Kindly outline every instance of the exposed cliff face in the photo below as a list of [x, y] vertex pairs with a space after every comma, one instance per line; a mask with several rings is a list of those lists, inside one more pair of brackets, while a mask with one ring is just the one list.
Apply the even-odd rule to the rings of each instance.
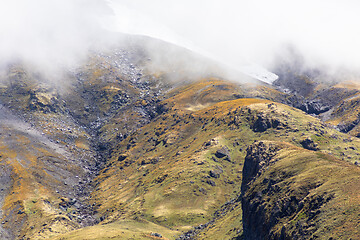
[[[347, 164], [325, 154], [317, 154], [313, 152], [299, 149], [288, 144], [275, 142], [259, 141], [248, 147], [244, 165], [241, 202], [242, 200], [244, 235], [244, 239], [341, 239], [356, 238], [360, 231], [355, 227], [358, 223], [358, 217], [355, 209], [360, 209], [360, 203], [350, 206], [346, 203], [349, 198], [355, 200], [354, 190], [347, 192], [349, 188], [355, 187], [358, 182], [355, 178], [359, 172], [358, 167]], [[342, 227], [354, 229], [348, 232], [341, 231]], [[347, 212], [346, 217], [337, 213]]]
[[243, 177], [242, 192], [246, 191], [250, 182], [254, 181], [256, 177], [260, 176], [263, 171], [265, 171], [268, 166], [272, 164], [278, 159], [273, 158], [277, 153], [279, 149], [276, 145], [268, 142], [260, 141], [261, 142], [256, 142], [248, 147], [246, 151], [245, 164], [244, 162], [243, 173], [244, 171]]

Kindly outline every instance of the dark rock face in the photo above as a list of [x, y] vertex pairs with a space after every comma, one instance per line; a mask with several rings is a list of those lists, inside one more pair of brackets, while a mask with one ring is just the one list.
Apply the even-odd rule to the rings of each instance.
[[264, 116], [260, 115], [258, 115], [253, 125], [252, 126], [253, 131], [256, 132], [263, 132], [270, 128], [276, 128], [281, 125], [281, 122], [279, 120], [275, 119], [270, 119]]
[[[256, 240], [269, 239], [280, 239], [284, 240], [291, 239], [310, 239], [310, 238], [318, 226], [316, 220], [322, 206], [331, 200], [333, 196], [328, 194], [320, 195], [309, 195], [310, 190], [318, 188], [322, 184], [305, 182], [300, 189], [291, 186], [291, 182], [287, 181], [292, 177], [291, 172], [279, 172], [279, 170], [270, 170], [273, 166], [277, 165], [277, 162], [282, 160], [277, 159], [277, 154], [281, 147], [273, 143], [259, 141], [248, 147], [243, 170], [243, 179], [240, 199], [242, 204], [243, 214], [243, 219], [244, 239], [252, 239]], [[290, 220], [293, 223], [289, 224]]]
[[[255, 193], [249, 198], [242, 198], [243, 218], [244, 235], [244, 239], [266, 239], [266, 237], [272, 226], [266, 224], [266, 217], [263, 211], [263, 206], [261, 206], [262, 193]], [[243, 180], [241, 188], [242, 194], [246, 192], [249, 188], [249, 185], [253, 182], [256, 177], [260, 175], [263, 170], [271, 163], [273, 156], [277, 153], [277, 148], [266, 144], [261, 141], [260, 142], [256, 142], [252, 145], [248, 147], [243, 170]], [[278, 215], [279, 211], [275, 209], [273, 215], [276, 216]], [[270, 187], [273, 183], [269, 183]]]
[[267, 145], [264, 141], [260, 141], [254, 143], [247, 148], [247, 154], [245, 158], [245, 161], [243, 169], [243, 174], [242, 191], [246, 190], [248, 184], [256, 177], [261, 174], [262, 170], [268, 166], [272, 160], [273, 156], [277, 153], [278, 149], [276, 146]]
[[[353, 129], [360, 123], [360, 116], [357, 117], [359, 118], [349, 123], [344, 123], [337, 125], [337, 127], [339, 130], [340, 131], [346, 133], [350, 132]], [[359, 137], [358, 135], [357, 137]]]
[[316, 99], [309, 99], [297, 94], [294, 94], [289, 97], [286, 102], [288, 104], [305, 112], [309, 114], [313, 114], [318, 115], [322, 113], [326, 112], [332, 108], [336, 103], [332, 103], [328, 101], [327, 101], [322, 97], [320, 97]]
[[331, 106], [329, 106], [323, 103], [318, 100], [309, 100], [311, 101], [306, 101], [301, 104], [298, 108], [302, 110], [307, 113], [311, 114], [315, 114], [317, 115], [325, 112], [329, 110], [330, 110]]
[[118, 161], [122, 162], [123, 161], [127, 158], [127, 155], [123, 154], [122, 154], [118, 157]]

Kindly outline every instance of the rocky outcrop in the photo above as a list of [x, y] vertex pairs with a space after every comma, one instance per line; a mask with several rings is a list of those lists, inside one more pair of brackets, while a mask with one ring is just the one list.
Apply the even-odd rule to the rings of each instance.
[[326, 101], [323, 97], [314, 99], [310, 98], [310, 99], [297, 94], [292, 94], [294, 95], [289, 96], [285, 102], [285, 103], [301, 110], [309, 114], [313, 114], [318, 115], [322, 113], [326, 112], [332, 108], [336, 103], [336, 102], [331, 103], [331, 102]]
[[40, 88], [33, 90], [32, 89], [29, 93], [29, 104], [28, 106], [30, 110], [36, 110], [44, 112], [42, 113], [57, 112], [59, 109], [59, 101], [58, 99], [59, 97], [55, 90], [54, 90], [50, 88]]
[[307, 138], [300, 142], [300, 143], [304, 148], [310, 150], [314, 151], [318, 151], [319, 149], [318, 144], [314, 142], [311, 138]]
[[230, 152], [227, 146], [226, 146], [222, 147], [223, 148], [217, 150], [215, 154], [215, 156], [219, 158], [223, 158], [228, 161], [232, 161], [231, 160]]
[[265, 168], [270, 165], [273, 160], [273, 158], [278, 150], [278, 148], [274, 145], [269, 144], [265, 141], [258, 141], [260, 142], [255, 142], [247, 148], [247, 154], [245, 158], [245, 161], [243, 169], [244, 174], [243, 175], [243, 182], [242, 187], [243, 191], [245, 191], [249, 183], [255, 178], [260, 175]]
[[[266, 216], [261, 205], [262, 201], [262, 192], [255, 192], [248, 196], [249, 189], [252, 184], [273, 161], [277, 151], [277, 147], [266, 142], [259, 141], [248, 147], [243, 170], [242, 195], [243, 193], [242, 203], [243, 213], [243, 217], [244, 239], [265, 239], [271, 229], [273, 220], [269, 223], [267, 223]], [[268, 182], [269, 187], [274, 186], [274, 181]]]
[[[344, 122], [337, 125], [337, 128], [342, 132], [347, 133], [354, 129], [360, 122], [360, 116], [358, 116], [358, 118], [351, 122]], [[357, 137], [359, 137], [358, 135]]]
[[[295, 148], [290, 145], [279, 143], [263, 141], [259, 141], [248, 147], [243, 172], [242, 193], [241, 197], [243, 213], [243, 217], [244, 239], [252, 239], [256, 240], [269, 239], [310, 239], [319, 235], [315, 232], [320, 229], [322, 224], [330, 226], [333, 224], [330, 219], [324, 219], [320, 222], [319, 217], [326, 206], [334, 197], [334, 195], [320, 190], [324, 182], [319, 178], [316, 180], [316, 173], [307, 180], [303, 180], [301, 176], [301, 172], [309, 172], [306, 165], [312, 162], [322, 161], [326, 156], [324, 155], [320, 157], [311, 151], [305, 152]], [[282, 155], [279, 151], [291, 153], [290, 155]], [[331, 232], [328, 236], [333, 236]]]
[[253, 131], [256, 132], [263, 132], [270, 128], [276, 128], [281, 125], [280, 121], [277, 119], [268, 118], [267, 116], [264, 116], [260, 114], [256, 117], [256, 119], [253, 125], [252, 126]]

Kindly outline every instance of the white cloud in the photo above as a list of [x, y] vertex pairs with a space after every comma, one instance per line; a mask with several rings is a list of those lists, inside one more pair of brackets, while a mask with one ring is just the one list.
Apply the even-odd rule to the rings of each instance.
[[265, 65], [270, 65], [274, 55], [280, 51], [282, 45], [290, 43], [298, 47], [304, 54], [310, 64], [324, 63], [335, 67], [343, 65], [353, 68], [360, 68], [360, 29], [358, 25], [360, 21], [360, 16], [357, 12], [360, 7], [360, 2], [348, 0], [341, 1], [331, 0], [319, 0], [315, 1], [305, 0], [300, 1], [274, 0], [270, 1], [262, 0], [162, 0], [111, 0], [112, 4], [117, 11], [120, 21], [127, 24], [118, 25], [118, 29], [135, 33], [145, 34], [181, 44], [207, 53], [233, 65], [240, 64], [243, 58]]
[[0, 54], [2, 63], [14, 60], [20, 60], [31, 63], [43, 68], [51, 68], [56, 69], [63, 66], [70, 66], [85, 56], [89, 47], [95, 42], [99, 40], [98, 36], [101, 31], [101, 23], [106, 15], [111, 14], [111, 9], [106, 2], [99, 0], [34, 0], [30, 1], [26, 0], [2, 0], [0, 3]]
[[130, 33], [144, 34], [172, 42], [197, 51], [233, 66], [241, 65], [245, 59], [267, 66], [271, 65], [274, 55], [280, 52], [282, 44], [292, 43], [304, 53], [306, 61], [313, 64], [321, 62], [335, 67], [343, 65], [355, 69], [360, 69], [360, 16], [357, 12], [360, 7], [360, 2], [349, 0], [338, 1], [334, 0], [301, 1], [275, 0], [270, 1], [260, 0], [103, 0], [0, 0], [0, 64], [15, 59], [21, 59], [46, 68], [57, 68], [61, 66], [69, 66], [85, 57], [88, 49], [96, 42], [104, 39], [103, 28]]

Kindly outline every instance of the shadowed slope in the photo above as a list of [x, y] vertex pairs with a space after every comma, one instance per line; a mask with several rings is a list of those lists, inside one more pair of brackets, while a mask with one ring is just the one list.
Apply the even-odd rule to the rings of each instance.
[[276, 142], [261, 141], [255, 143], [248, 148], [244, 167], [242, 189], [243, 195], [242, 199], [244, 230], [244, 239], [342, 239], [357, 238], [360, 234], [358, 213], [360, 209], [359, 199], [360, 183], [359, 179], [360, 169], [356, 166], [340, 160], [326, 154], [301, 149], [288, 144]]

